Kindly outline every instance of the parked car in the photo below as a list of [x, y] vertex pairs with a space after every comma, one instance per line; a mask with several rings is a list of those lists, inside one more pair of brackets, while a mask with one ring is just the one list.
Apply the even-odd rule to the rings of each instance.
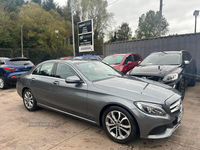
[[195, 60], [192, 58], [188, 51], [182, 50], [180, 51], [173, 51], [155, 52], [151, 54], [147, 57], [136, 67], [131, 71], [128, 74], [132, 76], [135, 76], [149, 79], [167, 84], [180, 91], [183, 100], [185, 93], [185, 87], [188, 85], [195, 86], [196, 82], [196, 79], [197, 69]]
[[142, 59], [140, 55], [139, 54], [135, 54], [131, 53], [132, 54], [116, 54], [110, 55], [104, 58], [103, 61], [105, 63], [120, 71], [121, 72], [125, 73], [125, 74], [139, 64], [137, 63], [143, 60]]
[[98, 61], [72, 60], [50, 60], [39, 64], [35, 68], [20, 76], [16, 86], [18, 94], [22, 97], [25, 108], [30, 111], [36, 110], [38, 106], [56, 111], [94, 123], [103, 127], [109, 138], [118, 143], [126, 143], [134, 140], [134, 139], [138, 133], [142, 138], [156, 139], [169, 137], [180, 125], [183, 113], [181, 97], [179, 92], [167, 85], [140, 78], [127, 76], [116, 70], [108, 65]]
[[65, 57], [60, 57], [59, 59], [71, 60], [75, 57], [73, 56], [69, 56]]
[[92, 55], [87, 55], [83, 56], [77, 56], [72, 59], [77, 60], [81, 60], [79, 59], [88, 60], [93, 60], [102, 61], [102, 58], [100, 56]]
[[21, 74], [25, 73], [31, 69], [34, 65], [29, 59], [22, 57], [24, 58], [10, 58], [0, 57], [0, 89], [4, 89], [8, 87], [9, 84], [16, 84], [17, 80], [17, 79]]

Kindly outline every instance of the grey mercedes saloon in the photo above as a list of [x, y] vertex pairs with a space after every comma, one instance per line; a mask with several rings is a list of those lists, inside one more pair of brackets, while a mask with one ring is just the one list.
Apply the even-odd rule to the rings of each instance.
[[109, 138], [118, 143], [126, 143], [134, 140], [137, 134], [142, 138], [157, 139], [169, 137], [179, 127], [183, 115], [183, 111], [181, 97], [179, 92], [171, 87], [158, 82], [140, 78], [127, 76], [122, 74], [113, 68], [101, 62], [97, 61], [71, 60], [50, 60], [41, 63], [31, 70], [18, 78], [17, 87], [18, 94], [22, 97], [25, 108], [30, 111], [34, 111], [39, 107], [50, 109], [56, 111], [94, 123], [103, 127]]

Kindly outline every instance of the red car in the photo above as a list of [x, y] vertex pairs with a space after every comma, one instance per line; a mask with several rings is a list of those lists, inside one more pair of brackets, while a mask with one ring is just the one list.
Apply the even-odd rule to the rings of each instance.
[[139, 61], [142, 61], [142, 59], [140, 55], [138, 54], [129, 53], [127, 54], [116, 54], [110, 55], [104, 58], [103, 61], [105, 63], [120, 71], [121, 72], [125, 73], [125, 75], [128, 71], [132, 70], [135, 66], [137, 66]]

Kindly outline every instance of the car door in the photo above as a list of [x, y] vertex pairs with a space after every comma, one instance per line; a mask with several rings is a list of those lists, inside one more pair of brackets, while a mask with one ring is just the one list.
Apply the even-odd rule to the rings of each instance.
[[50, 106], [51, 105], [51, 101], [49, 96], [51, 83], [52, 83], [52, 78], [53, 78], [52, 74], [54, 63], [50, 62], [46, 63], [45, 63], [40, 66], [39, 66], [34, 70], [29, 79], [29, 81], [30, 87], [38, 103]]
[[[124, 70], [123, 68], [124, 71], [123, 72], [125, 73], [129, 71], [134, 68], [137, 64], [138, 63], [134, 61], [134, 59], [133, 55], [128, 55], [124, 62]], [[128, 63], [129, 61], [133, 63], [129, 64]]]
[[76, 83], [66, 83], [65, 80], [67, 77], [72, 76], [79, 76], [76, 72], [70, 65], [63, 63], [58, 63], [55, 70], [55, 76], [52, 81], [51, 86], [51, 93], [49, 93], [51, 96], [51, 100], [53, 107], [79, 116], [86, 117], [86, 106], [87, 88], [87, 84], [85, 83], [78, 84]]

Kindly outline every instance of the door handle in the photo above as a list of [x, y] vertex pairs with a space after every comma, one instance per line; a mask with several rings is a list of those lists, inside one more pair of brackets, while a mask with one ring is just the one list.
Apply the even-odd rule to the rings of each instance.
[[59, 85], [59, 81], [55, 81], [54, 80], [53, 85]]
[[35, 78], [31, 78], [30, 81], [32, 82], [36, 80]]

